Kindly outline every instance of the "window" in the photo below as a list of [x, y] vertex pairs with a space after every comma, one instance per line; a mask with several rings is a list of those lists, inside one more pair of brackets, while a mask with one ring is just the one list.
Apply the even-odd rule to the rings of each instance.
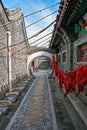
[[79, 47], [80, 57], [79, 55], [80, 59], [79, 61], [83, 62], [87, 62], [87, 43]]
[[64, 62], [66, 62], [66, 52], [64, 52], [62, 56], [63, 63]]
[[87, 48], [83, 49], [81, 49], [80, 52], [80, 61], [85, 61], [83, 62], [87, 61]]
[[60, 62], [60, 55], [58, 55], [58, 62]]

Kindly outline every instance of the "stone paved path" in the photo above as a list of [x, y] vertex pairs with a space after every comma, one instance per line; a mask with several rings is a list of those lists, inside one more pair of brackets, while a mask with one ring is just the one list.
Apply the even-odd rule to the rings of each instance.
[[40, 76], [40, 78], [36, 78], [36, 79], [28, 91], [21, 104], [17, 111], [8, 125], [6, 129], [7, 130], [57, 130], [56, 120], [55, 116], [54, 109], [52, 101], [51, 93], [50, 92], [50, 88], [48, 82], [48, 80], [46, 76]]

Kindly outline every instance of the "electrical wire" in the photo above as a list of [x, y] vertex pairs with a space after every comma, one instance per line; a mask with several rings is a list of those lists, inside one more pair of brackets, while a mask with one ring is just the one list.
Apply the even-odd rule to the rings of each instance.
[[[12, 35], [27, 28], [39, 22], [53, 14], [57, 12], [57, 10], [55, 11], [54, 12], [49, 14], [50, 15], [47, 15], [44, 17], [28, 25], [22, 28], [15, 31], [11, 32], [11, 36]], [[5, 39], [7, 36], [6, 34], [4, 37], [3, 35], [0, 39], [1, 40]]]
[[2, 25], [0, 25], [0, 28], [7, 25], [11, 23], [13, 23], [19, 20], [30, 16], [43, 11], [55, 6], [61, 3], [59, 2], [57, 3], [52, 5], [39, 10], [26, 15], [19, 18], [13, 21], [8, 22]]
[[[35, 45], [35, 47], [39, 45], [38, 44], [42, 43], [42, 42], [46, 41], [47, 39], [48, 41], [46, 42], [45, 43], [40, 46], [42, 46], [47, 43], [49, 43], [47, 42], [50, 41], [48, 39], [52, 37], [48, 37], [48, 38], [44, 40], [39, 43], [37, 43], [37, 45]], [[26, 48], [26, 46], [20, 49], [18, 50], [21, 51]], [[18, 53], [18, 52], [17, 50], [14, 54]]]
[[0, 50], [2, 50], [9, 47], [15, 46], [24, 42], [27, 40], [31, 39], [37, 36], [47, 29], [51, 26], [52, 26], [52, 25], [55, 21], [54, 19], [54, 21], [43, 29], [38, 32], [32, 36], [21, 41], [7, 47], [4, 47], [0, 48]]
[[[48, 37], [48, 38], [36, 44], [39, 44], [49, 39], [50, 38], [52, 37]], [[25, 46], [19, 50], [20, 51], [21, 51], [27, 47]], [[47, 36], [49, 35], [44, 35], [46, 36], [40, 38], [39, 40], [38, 38], [38, 41]], [[16, 54], [18, 51], [17, 51], [13, 54]], [[33, 44], [35, 43], [37, 42], [33, 42]]]
[[42, 46], [48, 43], [49, 41], [48, 39], [48, 41], [41, 45]]
[[[49, 33], [38, 39], [36, 41], [38, 41], [44, 38], [45, 37], [46, 37], [51, 34], [53, 34], [51, 33], [53, 32]], [[20, 51], [21, 51], [27, 47], [25, 46], [19, 50]], [[18, 53], [18, 50], [15, 52], [14, 53], [14, 54]], [[47, 40], [49, 38], [48, 36]], [[34, 44], [35, 42], [35, 41], [33, 42]]]
[[52, 37], [49, 37], [44, 40], [38, 43], [36, 43], [38, 44], [34, 46], [38, 46], [37, 45], [42, 43]]
[[50, 37], [48, 38], [47, 39], [40, 42], [36, 45], [35, 46], [41, 45], [40, 44], [42, 45], [40, 46], [44, 45], [40, 43], [42, 43], [46, 41], [50, 38], [52, 37]]
[[38, 39], [29, 44], [30, 45], [31, 45], [36, 42], [40, 40], [49, 35], [53, 33], [51, 32]]
[[53, 23], [57, 21], [55, 20], [52, 22], [47, 26], [40, 31], [38, 32], [34, 35], [30, 37], [30, 39], [37, 36], [47, 29], [51, 26], [52, 26]]

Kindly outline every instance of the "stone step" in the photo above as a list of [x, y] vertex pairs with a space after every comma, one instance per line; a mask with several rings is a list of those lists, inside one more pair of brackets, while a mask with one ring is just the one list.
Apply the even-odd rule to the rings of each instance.
[[77, 112], [83, 121], [87, 128], [87, 106], [85, 105], [84, 104], [79, 98], [80, 97], [76, 97], [73, 93], [71, 93], [67, 95], [68, 98]]

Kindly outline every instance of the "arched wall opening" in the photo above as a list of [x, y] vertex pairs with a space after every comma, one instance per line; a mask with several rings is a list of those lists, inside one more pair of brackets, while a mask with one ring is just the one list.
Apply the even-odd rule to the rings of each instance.
[[[28, 58], [27, 69], [27, 75], [30, 76], [31, 70], [31, 65], [32, 61], [33, 61], [37, 58], [42, 56], [45, 57], [49, 58], [52, 63], [52, 55], [54, 55], [50, 53], [45, 51], [38, 51], [40, 52], [36, 52], [32, 54], [27, 57]], [[52, 71], [50, 71], [50, 74], [49, 72], [48, 77], [52, 76], [53, 72], [54, 72], [53, 67], [53, 63], [52, 66]], [[55, 53], [54, 56], [56, 56]]]

